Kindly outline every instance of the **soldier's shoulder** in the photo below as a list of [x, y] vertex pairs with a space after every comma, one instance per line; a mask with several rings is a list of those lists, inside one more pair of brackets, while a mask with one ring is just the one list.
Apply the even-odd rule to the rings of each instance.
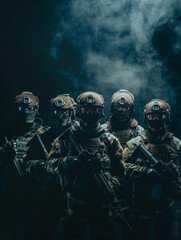
[[144, 129], [143, 130], [142, 132], [141, 130], [140, 136], [142, 137], [143, 141], [148, 141], [149, 139], [148, 131]]
[[137, 120], [133, 118], [130, 123], [130, 127], [132, 128], [136, 128], [138, 124], [138, 121]]
[[103, 124], [100, 126], [106, 131], [108, 131], [108, 122], [107, 122]]
[[137, 125], [137, 127], [141, 133], [146, 131], [141, 125]]
[[37, 135], [38, 134], [41, 134], [48, 133], [49, 130], [50, 132], [51, 128], [51, 127], [46, 125], [44, 126], [37, 127], [39, 128], [36, 130]]
[[33, 134], [44, 134], [46, 132], [51, 129], [51, 127], [47, 125], [43, 125], [43, 120], [40, 118], [36, 118], [35, 121], [35, 126], [33, 130]]
[[172, 139], [174, 148], [178, 151], [180, 151], [181, 147], [181, 140], [180, 139], [176, 137], [172, 134]]
[[77, 131], [80, 127], [80, 123], [76, 120], [73, 120], [71, 126], [71, 127], [73, 131]]
[[135, 134], [134, 135], [135, 137], [142, 134], [145, 130], [142, 126], [139, 125], [137, 120], [136, 119], [132, 119], [131, 123], [130, 124], [130, 128], [134, 130]]
[[101, 134], [101, 137], [105, 137], [109, 140], [116, 139], [118, 139], [116, 136], [109, 132], [105, 131]]

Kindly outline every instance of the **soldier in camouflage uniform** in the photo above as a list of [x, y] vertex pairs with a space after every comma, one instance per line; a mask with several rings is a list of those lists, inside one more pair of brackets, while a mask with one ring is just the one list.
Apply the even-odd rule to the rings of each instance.
[[[159, 99], [154, 99], [144, 106], [144, 113], [145, 121], [148, 126], [148, 130], [142, 133], [142, 143], [146, 148], [158, 161], [158, 163], [154, 164], [142, 156], [141, 152], [137, 151], [128, 144], [128, 147], [123, 150], [123, 157], [126, 163], [126, 174], [133, 178], [135, 183], [134, 190], [134, 194], [132, 214], [135, 216], [134, 227], [134, 231], [125, 239], [140, 239], [144, 240], [147, 239], [152, 220], [154, 224], [155, 239], [173, 240], [178, 239], [176, 218], [175, 213], [174, 199], [180, 200], [180, 188], [181, 190], [180, 177], [181, 151], [181, 141], [172, 134], [166, 130], [166, 125], [170, 123], [170, 106], [165, 102]], [[134, 139], [129, 142], [134, 142]]]
[[[138, 122], [136, 119], [132, 118], [132, 115], [134, 111], [134, 98], [133, 94], [126, 90], [119, 90], [113, 94], [111, 102], [111, 109], [112, 115], [107, 123], [106, 123], [101, 126], [114, 135], [118, 138], [122, 146], [124, 147], [126, 146], [126, 142], [135, 137], [141, 134], [144, 130], [139, 124], [138, 126]], [[130, 207], [129, 207], [133, 192], [133, 180], [127, 177], [126, 175], [118, 173], [118, 176], [116, 176], [119, 181], [121, 185], [121, 186], [118, 193], [121, 206], [123, 207], [125, 213], [126, 215], [129, 211]], [[123, 233], [128, 232], [128, 234], [130, 233], [130, 229], [128, 229], [125, 224], [123, 227]], [[132, 222], [132, 218], [128, 213], [127, 219], [128, 219], [130, 223]], [[121, 197], [124, 196], [124, 198]]]
[[[1, 141], [0, 155], [1, 173], [1, 195], [0, 200], [1, 202], [0, 239], [14, 239], [21, 239], [32, 240], [49, 239], [55, 225], [54, 215], [52, 218], [52, 201], [51, 201], [55, 191], [59, 191], [53, 183], [54, 188], [50, 187], [55, 180], [49, 180], [53, 177], [43, 176], [34, 176], [24, 175], [22, 162], [23, 160], [27, 162], [30, 159], [47, 159], [37, 138], [37, 136], [42, 136], [50, 127], [43, 127], [41, 119], [36, 117], [38, 113], [39, 105], [39, 98], [30, 92], [23, 92], [15, 98], [15, 110], [13, 122], [2, 130], [0, 135]], [[40, 161], [39, 166], [40, 171], [42, 167]]]
[[42, 136], [43, 143], [44, 143], [48, 152], [52, 149], [52, 145], [54, 140], [68, 128], [72, 126], [72, 127], [80, 124], [75, 120], [76, 116], [75, 117], [76, 111], [76, 104], [73, 98], [70, 97], [69, 94], [61, 94], [50, 100], [50, 109], [52, 121], [52, 125], [50, 129]]
[[106, 129], [118, 138], [123, 148], [126, 146], [126, 142], [130, 140], [132, 138], [137, 136], [141, 134], [144, 130], [139, 124], [138, 126], [138, 121], [131, 116], [134, 111], [134, 98], [133, 94], [126, 90], [120, 90], [113, 94], [111, 102], [111, 109], [112, 115], [107, 123], [103, 124], [102, 127]]
[[67, 200], [67, 214], [64, 218], [63, 225], [63, 235], [62, 239], [82, 239], [86, 236], [94, 240], [111, 239], [115, 239], [115, 232], [112, 208], [112, 204], [107, 195], [99, 185], [93, 173], [97, 173], [97, 171], [101, 171], [104, 175], [111, 186], [116, 185], [117, 181], [112, 177], [110, 173], [114, 174], [114, 160], [118, 159], [120, 163], [120, 152], [123, 150], [117, 138], [110, 134], [105, 132], [99, 123], [99, 119], [104, 116], [103, 112], [104, 102], [103, 97], [97, 93], [93, 92], [85, 92], [80, 95], [77, 100], [77, 115], [80, 119], [80, 125], [73, 129], [73, 133], [77, 141], [76, 141], [84, 150], [78, 152], [75, 147], [70, 138], [61, 136], [55, 140], [54, 149], [50, 158], [45, 167], [48, 173], [56, 175], [59, 179], [61, 185]]

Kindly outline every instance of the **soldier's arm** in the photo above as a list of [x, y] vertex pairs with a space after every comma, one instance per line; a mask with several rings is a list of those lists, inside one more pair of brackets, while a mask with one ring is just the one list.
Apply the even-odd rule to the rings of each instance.
[[104, 137], [104, 141], [106, 146], [107, 152], [110, 158], [111, 162], [111, 173], [115, 176], [119, 175], [124, 173], [125, 167], [124, 163], [122, 159], [122, 155], [123, 149], [118, 139], [113, 135], [109, 133], [106, 133]]
[[173, 146], [178, 155], [178, 159], [176, 164], [177, 164], [181, 172], [181, 140], [175, 137], [173, 137]]
[[69, 141], [61, 140], [60, 142], [58, 138], [54, 140], [54, 144], [49, 154], [49, 158], [46, 162], [45, 167], [45, 169], [48, 174], [59, 175], [63, 174], [73, 176], [76, 171], [77, 171], [77, 167], [79, 166], [79, 159], [75, 156], [71, 156], [68, 154], [70, 148]]
[[142, 166], [135, 163], [135, 159], [136, 160], [133, 155], [133, 151], [130, 148], [126, 147], [125, 147], [124, 151], [123, 149], [122, 158], [123, 159], [125, 166], [125, 174], [129, 177], [135, 178], [145, 175], [145, 173], [147, 169], [147, 167]]

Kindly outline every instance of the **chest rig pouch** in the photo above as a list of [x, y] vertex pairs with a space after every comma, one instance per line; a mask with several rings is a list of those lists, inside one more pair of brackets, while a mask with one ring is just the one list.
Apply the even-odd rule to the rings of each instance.
[[102, 168], [100, 169], [96, 169], [93, 167], [87, 168], [82, 168], [74, 179], [72, 189], [72, 195], [75, 197], [92, 205], [101, 203], [105, 198], [105, 194], [103, 189], [102, 188], [99, 184], [96, 178], [96, 174], [101, 170], [104, 174], [105, 178], [112, 184], [111, 180], [112, 180], [110, 173], [110, 160], [106, 152], [106, 149], [104, 141], [103, 142], [101, 135], [100, 137], [90, 138], [84, 138], [80, 140], [80, 143], [84, 150], [86, 150], [91, 153], [93, 151], [97, 151], [101, 156], [101, 160]]
[[112, 134], [116, 136], [119, 140], [121, 144], [122, 145], [126, 145], [126, 142], [130, 140], [134, 135], [134, 133], [133, 129], [129, 128], [127, 129], [125, 129], [116, 131], [112, 131]]
[[150, 143], [150, 141], [149, 140], [145, 140], [144, 143], [145, 147], [151, 152], [156, 159], [160, 160], [164, 163], [168, 163], [172, 160], [175, 164], [178, 164], [178, 158], [179, 158], [178, 154], [174, 148], [173, 147], [172, 139], [169, 139], [171, 140], [167, 143], [168, 142], [157, 144]]

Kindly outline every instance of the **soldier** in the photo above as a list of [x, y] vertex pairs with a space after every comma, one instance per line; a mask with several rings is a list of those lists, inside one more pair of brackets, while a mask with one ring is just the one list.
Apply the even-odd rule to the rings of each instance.
[[61, 135], [56, 141], [50, 159], [45, 166], [47, 172], [56, 175], [59, 179], [65, 195], [67, 199], [67, 214], [64, 219], [63, 224], [63, 239], [83, 239], [84, 236], [88, 236], [92, 239], [96, 240], [107, 239], [115, 239], [115, 234], [112, 206], [112, 199], [105, 189], [105, 186], [100, 179], [106, 179], [108, 188], [119, 183], [111, 176], [110, 172], [114, 173], [114, 160], [117, 159], [120, 163], [120, 153], [122, 149], [119, 142], [116, 137], [106, 132], [101, 126], [98, 120], [104, 116], [103, 110], [104, 104], [104, 100], [102, 96], [94, 92], [86, 92], [79, 95], [77, 99], [77, 115], [80, 119], [80, 125], [73, 129], [71, 133], [67, 131], [68, 135], [66, 134]]
[[[50, 127], [43, 127], [41, 118], [37, 118], [39, 106], [39, 98], [30, 92], [23, 92], [15, 98], [15, 107], [14, 118], [11, 124], [4, 128], [0, 135], [1, 139], [1, 147], [0, 151], [1, 167], [1, 202], [0, 239], [9, 239], [23, 239], [30, 240], [49, 239], [55, 225], [55, 220], [52, 216], [51, 197], [56, 189], [55, 185], [53, 189], [46, 185], [45, 182], [50, 184], [47, 176], [29, 176], [24, 174], [22, 162], [23, 160], [27, 161], [30, 159], [46, 159], [45, 152], [43, 151], [40, 141], [42, 140], [37, 136], [42, 136]], [[41, 162], [39, 162], [39, 170], [41, 170]]]
[[[139, 238], [144, 240], [147, 239], [152, 221], [154, 221], [155, 239], [175, 240], [177, 236], [177, 225], [175, 213], [176, 213], [174, 205], [174, 199], [180, 200], [180, 188], [181, 190], [180, 177], [181, 151], [181, 141], [171, 133], [167, 131], [166, 127], [170, 122], [170, 106], [162, 100], [158, 99], [154, 99], [144, 106], [144, 120], [148, 127], [148, 130], [142, 133], [142, 144], [157, 160], [156, 165], [143, 156], [138, 147], [136, 151], [133, 146], [136, 145], [136, 139], [129, 142], [123, 152], [123, 157], [126, 162], [126, 174], [133, 178], [135, 180], [133, 205], [132, 214], [135, 215], [134, 228], [133, 234], [125, 239]], [[130, 163], [136, 164], [136, 166], [129, 164]]]
[[112, 115], [107, 123], [103, 124], [103, 128], [107, 129], [110, 132], [118, 138], [122, 146], [124, 147], [126, 146], [126, 142], [128, 141], [132, 138], [137, 136], [141, 134], [144, 130], [142, 127], [138, 125], [138, 121], [136, 119], [132, 118], [132, 114], [134, 111], [134, 98], [133, 94], [126, 90], [120, 90], [113, 94], [112, 98], [111, 109]]
[[49, 153], [50, 149], [51, 151], [53, 141], [68, 128], [72, 126], [73, 127], [79, 124], [75, 119], [76, 118], [75, 113], [76, 115], [76, 104], [73, 98], [70, 97], [69, 94], [61, 94], [50, 100], [50, 109], [52, 121], [52, 125], [50, 129], [43, 135], [42, 139]]
[[[139, 124], [138, 126], [138, 122], [136, 119], [132, 118], [132, 115], [134, 111], [134, 98], [133, 94], [126, 90], [120, 90], [116, 92], [115, 92], [112, 97], [111, 109], [112, 115], [107, 123], [103, 124], [102, 127], [106, 129], [106, 130], [110, 132], [118, 138], [122, 146], [124, 147], [126, 146], [126, 142], [135, 137], [141, 134], [144, 130]], [[120, 175], [121, 168], [120, 171], [117, 171], [117, 176], [116, 176], [119, 181], [121, 185], [121, 186], [118, 192], [119, 198], [120, 203], [124, 210], [124, 211], [126, 215], [129, 210], [130, 200], [132, 199], [133, 189], [133, 181], [121, 172], [121, 174]], [[128, 231], [128, 235], [130, 233], [130, 229], [129, 229], [124, 225], [123, 227], [124, 231]], [[128, 215], [129, 222], [133, 221], [132, 220], [131, 216]], [[118, 170], [119, 166], [117, 166]]]

